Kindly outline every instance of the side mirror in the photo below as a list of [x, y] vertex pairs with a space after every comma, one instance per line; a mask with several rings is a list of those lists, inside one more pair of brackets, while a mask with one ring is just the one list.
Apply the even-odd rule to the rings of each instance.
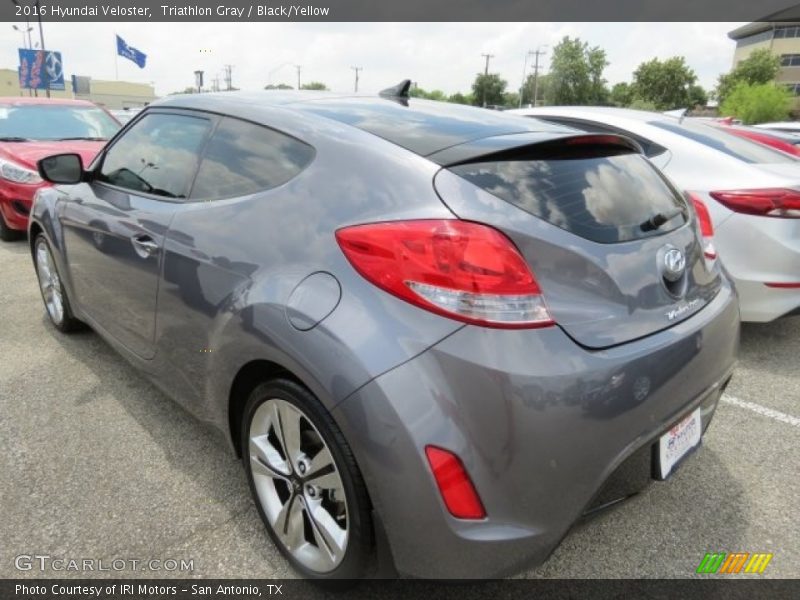
[[84, 172], [81, 156], [73, 153], [66, 153], [47, 157], [38, 161], [37, 165], [40, 176], [48, 182], [59, 184], [76, 184], [82, 181]]

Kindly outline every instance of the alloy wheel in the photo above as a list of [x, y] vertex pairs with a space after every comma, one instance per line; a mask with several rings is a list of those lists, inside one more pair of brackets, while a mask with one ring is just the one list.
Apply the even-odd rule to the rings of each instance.
[[256, 410], [250, 425], [248, 443], [249, 463], [258, 497], [268, 521], [277, 537], [292, 557], [305, 567], [320, 574], [335, 570], [344, 557], [349, 537], [349, 519], [346, 495], [340, 474], [332, 454], [325, 441], [308, 417], [295, 405], [277, 398], [265, 400]]
[[62, 323], [64, 316], [64, 308], [62, 290], [60, 279], [49, 249], [46, 243], [40, 241], [36, 248], [36, 263], [39, 282], [43, 298], [49, 315], [53, 322], [58, 325]]

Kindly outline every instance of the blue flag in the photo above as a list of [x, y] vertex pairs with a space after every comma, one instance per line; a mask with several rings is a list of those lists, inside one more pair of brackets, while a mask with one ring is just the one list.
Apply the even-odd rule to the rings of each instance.
[[148, 56], [137, 49], [130, 46], [118, 35], [116, 36], [117, 46], [117, 54], [134, 62], [141, 68], [144, 68]]

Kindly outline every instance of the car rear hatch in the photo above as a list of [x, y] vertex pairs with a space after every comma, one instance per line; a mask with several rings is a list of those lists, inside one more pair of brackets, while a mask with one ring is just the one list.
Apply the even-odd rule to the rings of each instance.
[[427, 157], [443, 166], [433, 182], [442, 200], [459, 218], [489, 224], [504, 232], [515, 243], [537, 278], [554, 321], [578, 343], [593, 350], [617, 345], [667, 329], [700, 311], [716, 295], [721, 283], [718, 268], [704, 255], [697, 218], [681, 193], [641, 155], [635, 142], [622, 136], [568, 133], [548, 140], [534, 139], [528, 134], [499, 136], [445, 149]]

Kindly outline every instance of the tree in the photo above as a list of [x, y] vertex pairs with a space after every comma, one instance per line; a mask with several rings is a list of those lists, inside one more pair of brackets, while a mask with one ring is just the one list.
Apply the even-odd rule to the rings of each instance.
[[265, 90], [291, 90], [295, 89], [292, 86], [282, 83], [278, 84], [270, 84], [264, 87]]
[[469, 94], [465, 95], [459, 92], [456, 92], [448, 97], [447, 101], [451, 103], [464, 104], [473, 104], [473, 97]]
[[779, 56], [772, 54], [768, 48], [755, 50], [745, 59], [739, 62], [730, 73], [720, 75], [715, 93], [717, 99], [721, 105], [728, 95], [741, 83], [753, 85], [764, 84], [774, 81], [780, 68], [780, 60]]
[[656, 106], [653, 102], [639, 98], [634, 98], [629, 105], [628, 108], [632, 109], [648, 111], [656, 111], [658, 110]]
[[488, 74], [478, 73], [472, 85], [472, 103], [477, 106], [488, 105], [502, 105], [504, 101], [504, 94], [508, 83], [498, 75], [493, 73]]
[[565, 36], [553, 49], [549, 78], [549, 83], [544, 100], [549, 104], [569, 104], [573, 105], [602, 104], [607, 101], [608, 93], [602, 74], [608, 64], [605, 51], [597, 47], [590, 48], [586, 42]]
[[684, 57], [678, 56], [661, 61], [656, 58], [640, 64], [633, 75], [633, 86], [634, 96], [644, 101], [652, 103], [659, 110], [673, 109], [688, 107], [690, 103], [689, 89], [695, 84], [697, 78], [693, 70], [686, 65]]
[[314, 90], [325, 91], [329, 89], [324, 83], [313, 81], [301, 85], [300, 90]]
[[745, 83], [740, 83], [729, 93], [720, 108], [720, 114], [724, 116], [732, 116], [741, 120], [746, 124], [755, 124], [764, 122], [785, 120], [789, 115], [792, 104], [792, 94], [785, 88], [771, 82], [753, 85]]
[[634, 99], [632, 86], [625, 82], [621, 82], [614, 85], [611, 89], [609, 99], [614, 106], [621, 107], [628, 107]]
[[693, 108], [699, 106], [706, 106], [708, 102], [708, 94], [701, 85], [691, 85], [688, 91], [689, 102], [688, 107]]
[[438, 101], [447, 101], [447, 95], [443, 91], [439, 90], [426, 91], [422, 88], [418, 86], [413, 86], [410, 91], [410, 96], [420, 98], [433, 100]]

